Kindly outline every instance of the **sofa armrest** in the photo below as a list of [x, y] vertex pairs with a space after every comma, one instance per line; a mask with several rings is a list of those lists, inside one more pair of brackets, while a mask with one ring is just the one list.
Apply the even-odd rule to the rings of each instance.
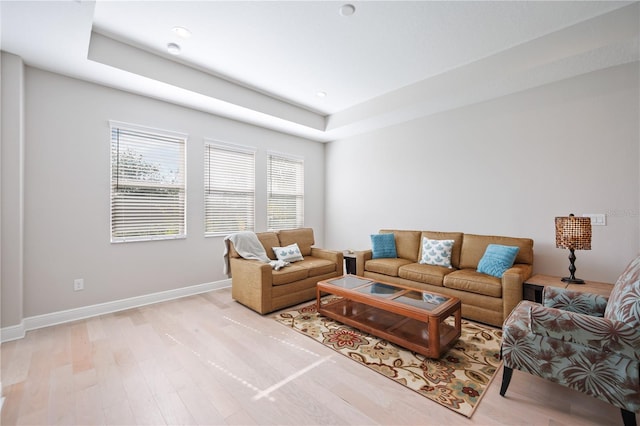
[[502, 281], [503, 314], [503, 318], [507, 318], [516, 305], [523, 299], [523, 284], [532, 274], [532, 265], [526, 264], [515, 264], [503, 274]]
[[337, 268], [336, 270], [339, 276], [342, 276], [344, 272], [344, 257], [343, 252], [333, 250], [311, 247], [311, 256], [327, 260], [336, 263]]
[[232, 297], [236, 300], [262, 314], [271, 311], [272, 287], [272, 269], [270, 264], [255, 260], [251, 260], [239, 258], [231, 258], [230, 263], [232, 278]]
[[356, 259], [356, 276], [364, 276], [364, 268], [365, 262], [372, 259], [372, 250], [366, 250], [362, 251], [355, 251]]
[[638, 359], [638, 348], [640, 348], [640, 331], [622, 322], [607, 319], [554, 308], [548, 308], [537, 304], [530, 307], [530, 324], [532, 333], [562, 341], [571, 342], [605, 352], [615, 352], [631, 359]]
[[231, 269], [232, 277], [241, 277], [244, 279], [250, 279], [264, 281], [268, 281], [271, 285], [271, 274], [272, 268], [270, 264], [258, 260], [238, 258], [231, 258]]
[[608, 300], [607, 296], [603, 296], [589, 293], [574, 291], [556, 287], [547, 286], [544, 290], [542, 304], [546, 307], [554, 308], [562, 310], [580, 313], [592, 316], [603, 317]]

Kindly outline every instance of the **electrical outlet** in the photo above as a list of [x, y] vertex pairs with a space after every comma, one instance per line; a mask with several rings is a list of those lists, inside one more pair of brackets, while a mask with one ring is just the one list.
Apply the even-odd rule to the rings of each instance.
[[79, 291], [84, 290], [84, 279], [80, 278], [74, 280], [74, 291]]
[[606, 214], [583, 214], [583, 217], [590, 217], [592, 226], [606, 226]]

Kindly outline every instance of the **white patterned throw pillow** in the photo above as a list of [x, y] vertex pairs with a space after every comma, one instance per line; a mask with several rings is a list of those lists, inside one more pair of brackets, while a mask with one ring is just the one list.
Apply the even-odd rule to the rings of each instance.
[[273, 247], [274, 254], [276, 255], [277, 259], [288, 262], [292, 262], [299, 261], [304, 259], [296, 242], [292, 244], [285, 247]]
[[423, 237], [422, 242], [422, 255], [419, 263], [424, 264], [448, 267], [448, 268], [452, 268], [451, 261], [451, 256], [454, 240], [433, 240]]

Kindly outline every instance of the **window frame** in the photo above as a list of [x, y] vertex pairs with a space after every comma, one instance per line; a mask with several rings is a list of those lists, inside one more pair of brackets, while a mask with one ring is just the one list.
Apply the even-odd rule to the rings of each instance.
[[[294, 229], [304, 227], [305, 215], [304, 211], [305, 197], [305, 176], [304, 157], [291, 154], [273, 151], [268, 151], [267, 156], [267, 228], [268, 230]], [[290, 224], [283, 226], [281, 219], [279, 224], [274, 222], [273, 214], [272, 214], [274, 194], [273, 185], [272, 158], [278, 158], [296, 165], [301, 169], [293, 171], [300, 180], [291, 185], [296, 187], [293, 194], [280, 193], [276, 196], [294, 199], [297, 201], [292, 204], [297, 206], [295, 212], [295, 217]]]
[[[225, 236], [236, 232], [245, 231], [255, 231], [256, 227], [256, 157], [257, 149], [253, 147], [235, 144], [221, 141], [213, 139], [205, 138], [203, 145], [203, 196], [204, 236], [208, 237]], [[251, 194], [251, 203], [249, 203], [250, 209], [244, 212], [250, 212], [250, 215], [243, 214], [239, 215], [245, 219], [248, 226], [243, 229], [239, 228], [230, 228], [220, 230], [208, 231], [208, 227], [209, 215], [207, 211], [208, 207], [208, 203], [209, 191], [211, 191], [211, 167], [209, 149], [228, 152], [240, 155], [247, 155], [251, 157], [251, 162], [250, 167], [246, 167], [246, 170], [251, 172], [251, 176], [246, 176], [248, 182], [251, 182], [251, 191], [241, 191], [227, 186], [216, 191], [222, 191]]]
[[[188, 134], [179, 132], [117, 121], [109, 119], [110, 173], [110, 242], [115, 244], [122, 243], [184, 239], [187, 238], [187, 150]], [[165, 227], [165, 231], [159, 231], [153, 232], [149, 229], [146, 230], [147, 234], [143, 235], [145, 231], [143, 225], [137, 230], [138, 234], [130, 236], [116, 235], [125, 231], [119, 231], [113, 214], [118, 212], [117, 202], [118, 192], [116, 188], [120, 185], [130, 188], [133, 192], [138, 191], [147, 191], [153, 188], [166, 190], [177, 191], [177, 203], [168, 202], [167, 206], [178, 208], [177, 220], [177, 233], [165, 234], [168, 223], [156, 222], [156, 226]], [[121, 176], [118, 169], [114, 172], [114, 166], [120, 167], [120, 158], [123, 152], [120, 148], [120, 140], [114, 141], [114, 135], [118, 130], [130, 133], [131, 139], [140, 138], [140, 146], [150, 150], [155, 146], [160, 148], [163, 143], [170, 144], [177, 144], [177, 156], [175, 160], [178, 168], [175, 172], [178, 179], [178, 183], [159, 182], [150, 180], [146, 181], [133, 179], [129, 179], [127, 183], [121, 184]], [[159, 161], [161, 157], [152, 156], [148, 160], [141, 156], [139, 157], [145, 161]], [[126, 205], [119, 210], [126, 216], [132, 212], [126, 212]], [[153, 226], [153, 220], [149, 220], [150, 214], [146, 218], [149, 227]], [[114, 159], [114, 142], [118, 145], [115, 150], [117, 157]], [[148, 146], [144, 147], [145, 136], [148, 137]], [[172, 145], [166, 145], [165, 150], [169, 151], [168, 148]], [[127, 203], [132, 201], [124, 201], [123, 205]]]

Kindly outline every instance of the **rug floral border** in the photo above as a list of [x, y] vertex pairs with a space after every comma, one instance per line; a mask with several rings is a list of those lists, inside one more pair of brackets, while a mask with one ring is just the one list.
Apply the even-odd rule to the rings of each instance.
[[471, 417], [501, 364], [499, 353], [502, 331], [491, 327], [463, 320], [461, 338], [439, 359], [431, 359], [318, 314], [314, 303], [298, 309], [281, 311], [273, 317], [279, 322], [319, 342], [365, 366], [417, 392], [425, 397], [467, 417]]

